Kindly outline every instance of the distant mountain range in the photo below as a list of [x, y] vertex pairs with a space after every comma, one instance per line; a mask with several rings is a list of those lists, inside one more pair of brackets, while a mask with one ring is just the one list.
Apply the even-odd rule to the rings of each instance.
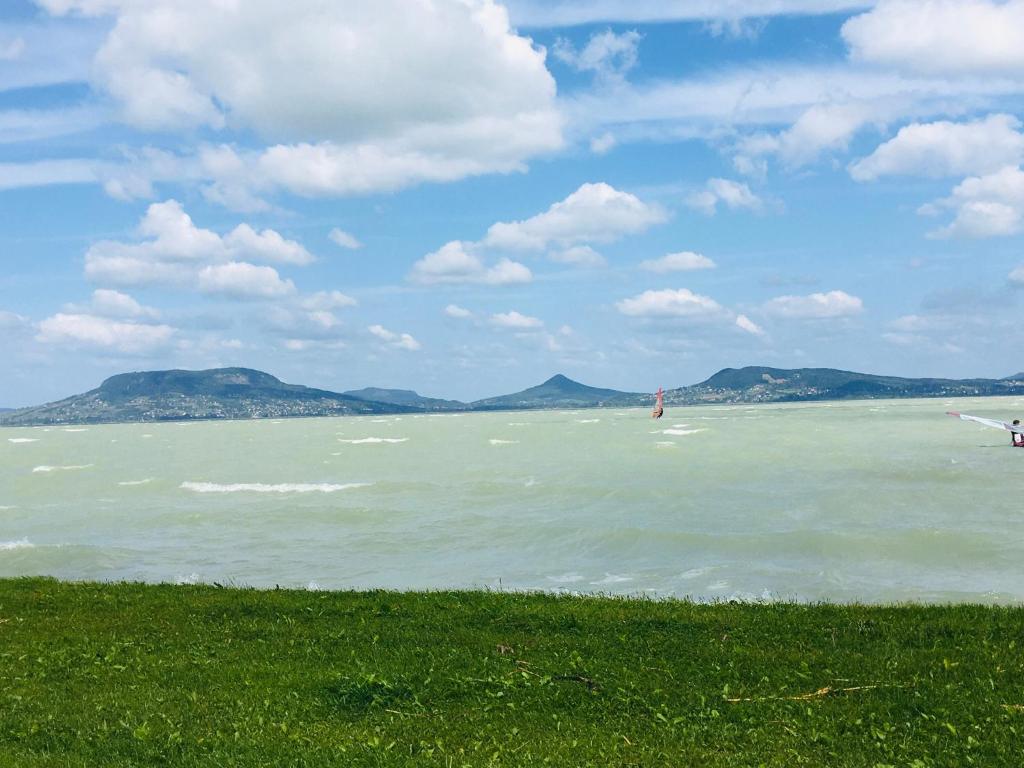
[[[128, 373], [111, 377], [94, 390], [53, 403], [0, 413], [0, 425], [13, 426], [84, 423], [304, 417], [366, 414], [570, 408], [647, 406], [653, 404], [653, 395], [590, 387], [558, 374], [540, 385], [516, 393], [466, 403], [422, 396], [411, 390], [370, 388], [339, 393], [284, 383], [269, 374], [245, 368], [228, 368], [203, 371], [163, 371]], [[883, 398], [1024, 395], [1024, 373], [1001, 379], [915, 379], [872, 375], [831, 369], [781, 369], [761, 367], [722, 370], [701, 383], [665, 391], [666, 405], [775, 402]]]

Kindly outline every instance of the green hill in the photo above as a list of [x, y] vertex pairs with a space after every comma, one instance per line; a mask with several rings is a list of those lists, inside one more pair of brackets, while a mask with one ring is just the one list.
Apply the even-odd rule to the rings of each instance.
[[420, 409], [399, 405], [372, 402], [337, 393], [284, 383], [269, 374], [245, 368], [227, 368], [201, 371], [180, 370], [126, 373], [108, 378], [97, 389], [56, 402], [6, 413], [0, 416], [0, 424], [11, 426], [43, 424], [91, 423], [207, 419], [277, 418], [415, 411]]
[[447, 410], [464, 410], [468, 408], [467, 404], [459, 401], [425, 397], [412, 390], [390, 389], [368, 387], [358, 390], [345, 391], [344, 395], [368, 401], [413, 407], [428, 410], [442, 411]]
[[470, 405], [473, 410], [486, 410], [589, 407], [612, 405], [617, 406], [641, 405], [651, 401], [651, 395], [622, 392], [616, 390], [591, 387], [577, 382], [559, 374], [540, 384], [517, 393], [475, 401]]

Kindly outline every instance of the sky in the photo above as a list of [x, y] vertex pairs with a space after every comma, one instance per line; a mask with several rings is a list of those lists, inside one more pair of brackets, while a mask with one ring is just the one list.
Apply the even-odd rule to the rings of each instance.
[[431, 396], [473, 399], [516, 391], [560, 373], [593, 385], [638, 392], [697, 383], [725, 366], [828, 367], [904, 376], [1003, 377], [1022, 371], [1024, 283], [1024, 0], [291, 0], [3, 0], [0, 17], [0, 407], [36, 404], [93, 388], [109, 375], [130, 370], [243, 366], [265, 370], [286, 381], [341, 391], [369, 386], [409, 388]]

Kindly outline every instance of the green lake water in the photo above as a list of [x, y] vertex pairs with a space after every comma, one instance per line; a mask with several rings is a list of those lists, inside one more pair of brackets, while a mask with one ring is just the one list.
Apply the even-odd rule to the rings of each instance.
[[0, 429], [0, 576], [47, 574], [67, 579], [219, 582], [260, 586], [422, 589], [456, 587], [557, 590], [720, 599], [1021, 602], [1024, 598], [1024, 512], [1020, 495], [1024, 450], [1009, 448], [1009, 434], [947, 418], [949, 408], [1007, 420], [1024, 412], [1024, 399], [976, 399], [670, 408], [658, 423], [642, 410], [592, 410], [174, 424]]

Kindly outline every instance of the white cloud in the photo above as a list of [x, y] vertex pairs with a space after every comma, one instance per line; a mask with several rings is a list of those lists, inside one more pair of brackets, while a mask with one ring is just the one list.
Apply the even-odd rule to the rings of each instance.
[[598, 136], [593, 137], [590, 142], [590, 148], [593, 153], [599, 155], [603, 155], [613, 149], [617, 143], [614, 135], [608, 131]]
[[775, 298], [766, 303], [763, 308], [764, 313], [771, 316], [788, 319], [819, 319], [849, 317], [859, 314], [863, 311], [863, 303], [861, 299], [839, 290], [834, 290], [823, 293], [816, 293], [804, 296], [787, 295]]
[[553, 56], [579, 72], [592, 72], [600, 79], [607, 81], [617, 81], [622, 79], [628, 71], [634, 68], [637, 62], [637, 49], [641, 36], [637, 31], [629, 31], [619, 34], [609, 30], [592, 34], [586, 46], [577, 51], [571, 41], [559, 37], [552, 49]]
[[206, 266], [198, 274], [198, 287], [200, 291], [210, 294], [218, 294], [238, 298], [268, 299], [279, 298], [295, 293], [294, 283], [290, 280], [283, 280], [273, 267], [259, 266], [243, 262], [230, 262], [225, 264]]
[[368, 330], [371, 334], [388, 345], [392, 347], [409, 351], [418, 351], [422, 348], [420, 343], [408, 333], [396, 333], [389, 330], [378, 324], [369, 327]]
[[589, 246], [580, 245], [567, 248], [563, 250], [551, 252], [549, 255], [552, 260], [559, 263], [569, 264], [582, 267], [600, 267], [607, 263], [605, 257]]
[[232, 258], [245, 258], [274, 263], [305, 265], [314, 261], [313, 256], [299, 243], [285, 239], [274, 230], [266, 229], [261, 232], [257, 232], [247, 224], [241, 224], [224, 238], [224, 245]]
[[807, 15], [828, 14], [871, 7], [876, 0], [598, 0], [590, 2], [575, 0], [510, 0], [507, 4], [511, 10], [513, 22], [520, 26], [535, 27], [571, 26], [603, 22], [636, 22], [709, 21], [780, 15]]
[[337, 290], [331, 291], [322, 291], [311, 294], [303, 298], [300, 302], [300, 306], [304, 309], [311, 311], [328, 311], [355, 306], [359, 303], [355, 299]]
[[100, 166], [96, 161], [72, 159], [73, 160], [51, 160], [23, 163], [0, 163], [0, 190], [45, 186], [63, 184], [92, 184], [97, 182], [100, 176]]
[[544, 326], [543, 321], [535, 317], [527, 316], [513, 310], [506, 313], [500, 313], [492, 315], [490, 319], [491, 323], [500, 328], [522, 330], [538, 329]]
[[875, 104], [855, 102], [814, 105], [802, 113], [791, 127], [776, 135], [758, 134], [747, 138], [740, 142], [736, 164], [741, 168], [763, 155], [776, 154], [787, 167], [798, 168], [813, 162], [825, 151], [845, 150], [856, 132], [868, 122], [877, 121], [886, 110]]
[[667, 289], [663, 290], [648, 290], [636, 296], [617, 302], [616, 306], [622, 314], [635, 317], [695, 317], [719, 317], [726, 313], [724, 308], [711, 298], [694, 293], [687, 289]]
[[[90, 247], [85, 256], [85, 274], [91, 281], [121, 286], [155, 284], [176, 284], [186, 286], [196, 284], [201, 269], [240, 261], [244, 259], [300, 265], [309, 263], [313, 257], [297, 242], [284, 239], [279, 233], [269, 229], [258, 232], [244, 223], [223, 237], [212, 231], [198, 227], [176, 200], [151, 204], [137, 229], [144, 239], [140, 242], [101, 241]], [[229, 272], [207, 272], [206, 286]]]
[[541, 250], [553, 243], [566, 247], [579, 243], [596, 242], [610, 242], [630, 234], [636, 234], [666, 220], [667, 215], [659, 206], [645, 203], [632, 194], [620, 191], [605, 183], [585, 183], [564, 200], [554, 204], [545, 212], [522, 221], [496, 223], [489, 228], [483, 244], [492, 248], [527, 250]]
[[938, 238], [954, 237], [977, 238], [1012, 235], [1024, 230], [1024, 171], [1018, 166], [1008, 166], [988, 175], [969, 177], [955, 187], [950, 197], [922, 207], [919, 212], [926, 215], [935, 215], [944, 210], [955, 210], [955, 219], [948, 225], [932, 232], [930, 236]]
[[239, 192], [278, 187], [305, 195], [357, 194], [397, 189], [425, 181], [446, 181], [477, 174], [521, 170], [526, 159], [562, 147], [562, 119], [556, 105], [556, 85], [545, 65], [545, 52], [512, 31], [505, 8], [492, 0], [438, 0], [410, 3], [405, 0], [351, 0], [343, 4], [298, 0], [285, 5], [267, 0], [239, 3], [220, 0], [118, 0], [101, 4], [85, 0], [44, 0], [51, 12], [111, 13], [117, 17], [93, 64], [95, 83], [113, 97], [126, 121], [145, 130], [189, 130], [199, 127], [252, 132], [274, 144], [269, 150], [244, 153], [229, 178], [217, 177], [209, 191], [213, 199], [239, 199]]
[[444, 310], [444, 314], [449, 317], [459, 319], [469, 319], [473, 317], [473, 313], [469, 310], [454, 304], [448, 304]]
[[152, 353], [167, 346], [177, 330], [167, 325], [156, 325], [124, 321], [84, 314], [71, 314], [59, 313], [39, 323], [37, 338], [41, 343], [77, 346], [84, 345], [131, 355]]
[[687, 205], [709, 216], [715, 214], [720, 203], [733, 210], [744, 209], [755, 211], [761, 211], [764, 206], [764, 201], [751, 191], [748, 185], [744, 183], [720, 178], [713, 178], [708, 180], [704, 190], [691, 194], [686, 201]]
[[1009, 274], [1008, 279], [1013, 283], [1020, 285], [1024, 285], [1024, 265], [1022, 265], [1017, 267]]
[[759, 326], [751, 320], [746, 315], [738, 314], [735, 320], [735, 325], [742, 330], [753, 335], [761, 337], [766, 336], [766, 332]]
[[88, 314], [108, 318], [156, 318], [159, 314], [155, 309], [141, 305], [136, 299], [124, 293], [115, 290], [105, 289], [98, 289], [93, 292], [90, 304], [85, 307], [70, 305], [65, 308], [65, 312], [71, 314]]
[[658, 273], [710, 269], [716, 266], [712, 260], [700, 254], [693, 252], [678, 252], [668, 254], [659, 259], [641, 261], [640, 265], [641, 269]]
[[531, 271], [523, 264], [504, 258], [492, 266], [487, 266], [479, 256], [472, 252], [474, 244], [460, 241], [452, 241], [415, 263], [408, 278], [422, 285], [471, 283], [490, 285], [501, 285], [525, 283], [532, 281], [533, 277]]
[[841, 32], [854, 59], [872, 63], [903, 67], [919, 72], [961, 75], [968, 73], [1019, 73], [1024, 66], [1024, 0], [882, 0], [873, 10], [844, 22]]
[[1021, 123], [1014, 115], [994, 114], [985, 118], [963, 123], [940, 121], [926, 124], [916, 123], [901, 128], [895, 137], [881, 145], [869, 156], [851, 165], [849, 174], [858, 181], [870, 181], [886, 175], [907, 175], [935, 177], [991, 173], [1009, 165], [1017, 165], [1024, 157], [1024, 134], [1020, 133]]
[[359, 240], [349, 233], [339, 228], [335, 228], [330, 231], [329, 236], [332, 242], [342, 248], [353, 250], [362, 248], [362, 244]]

